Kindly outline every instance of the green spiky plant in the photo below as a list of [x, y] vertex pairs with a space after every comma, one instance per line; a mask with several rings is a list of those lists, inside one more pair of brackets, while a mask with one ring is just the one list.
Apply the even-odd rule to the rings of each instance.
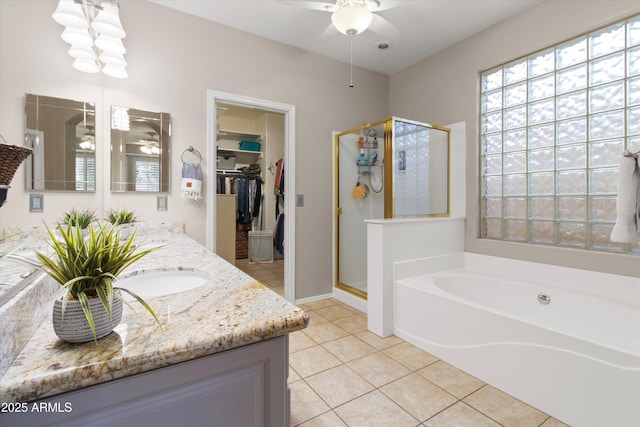
[[63, 220], [64, 224], [66, 224], [70, 226], [77, 227], [83, 230], [87, 228], [90, 224], [96, 220], [95, 214], [92, 212], [87, 210], [79, 211], [73, 209], [69, 212], [65, 212]]
[[72, 300], [79, 301], [93, 334], [95, 343], [97, 343], [95, 326], [89, 303], [89, 298], [99, 298], [107, 313], [111, 318], [113, 298], [116, 297], [133, 310], [130, 304], [118, 293], [113, 291], [126, 292], [138, 301], [153, 317], [161, 328], [160, 323], [153, 309], [141, 297], [129, 290], [113, 286], [114, 279], [128, 267], [161, 246], [141, 249], [134, 245], [135, 231], [125, 241], [121, 241], [118, 228], [100, 224], [97, 228], [90, 227], [88, 236], [84, 236], [81, 229], [67, 224], [66, 228], [58, 224], [57, 230], [61, 237], [57, 237], [52, 229], [46, 227], [49, 237], [49, 245], [54, 253], [50, 256], [37, 251], [35, 252], [44, 269], [50, 276], [64, 287], [66, 291], [62, 301], [62, 315], [63, 319], [67, 301]]
[[129, 224], [135, 222], [137, 219], [134, 212], [126, 209], [116, 210], [112, 209], [106, 213], [106, 218], [105, 216], [106, 221], [113, 225]]

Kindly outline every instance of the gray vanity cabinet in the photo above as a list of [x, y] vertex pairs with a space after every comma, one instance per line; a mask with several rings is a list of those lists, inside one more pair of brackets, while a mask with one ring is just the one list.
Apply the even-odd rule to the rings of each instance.
[[[0, 425], [21, 426], [129, 426], [133, 427], [194, 426], [289, 426], [290, 398], [287, 385], [288, 367], [288, 335], [272, 339], [100, 384], [38, 401], [26, 403], [28, 409], [26, 413], [0, 414]], [[37, 412], [40, 407], [44, 412]]]

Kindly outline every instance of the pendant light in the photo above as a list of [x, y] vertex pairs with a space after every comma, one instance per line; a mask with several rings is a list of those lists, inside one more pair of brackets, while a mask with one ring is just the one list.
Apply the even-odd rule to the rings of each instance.
[[74, 58], [73, 67], [78, 70], [89, 73], [96, 73], [101, 71], [106, 75], [117, 78], [127, 78], [125, 55], [126, 50], [122, 41], [126, 34], [122, 26], [119, 15], [119, 9], [116, 0], [59, 0], [58, 6], [52, 16], [54, 20], [66, 27], [62, 34], [63, 40], [71, 45], [68, 54]]

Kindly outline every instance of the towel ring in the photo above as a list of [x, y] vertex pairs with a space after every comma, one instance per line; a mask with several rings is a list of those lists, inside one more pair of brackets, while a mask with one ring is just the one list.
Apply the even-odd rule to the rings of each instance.
[[190, 152], [195, 154], [198, 158], [200, 164], [202, 161], [202, 157], [199, 151], [192, 146], [188, 146], [183, 152], [181, 156], [181, 159], [183, 163], [186, 163], [184, 159], [184, 157], [185, 153]]
[[640, 151], [632, 152], [628, 150], [624, 150], [623, 154], [625, 157], [629, 157], [637, 159], [639, 154], [640, 154]]

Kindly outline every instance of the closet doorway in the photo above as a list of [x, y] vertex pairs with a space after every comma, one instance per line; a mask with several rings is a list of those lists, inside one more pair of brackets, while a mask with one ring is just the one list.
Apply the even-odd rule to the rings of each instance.
[[294, 236], [293, 185], [294, 161], [293, 148], [294, 110], [293, 106], [218, 92], [208, 91], [207, 172], [207, 231], [206, 246], [290, 301], [295, 303]]

